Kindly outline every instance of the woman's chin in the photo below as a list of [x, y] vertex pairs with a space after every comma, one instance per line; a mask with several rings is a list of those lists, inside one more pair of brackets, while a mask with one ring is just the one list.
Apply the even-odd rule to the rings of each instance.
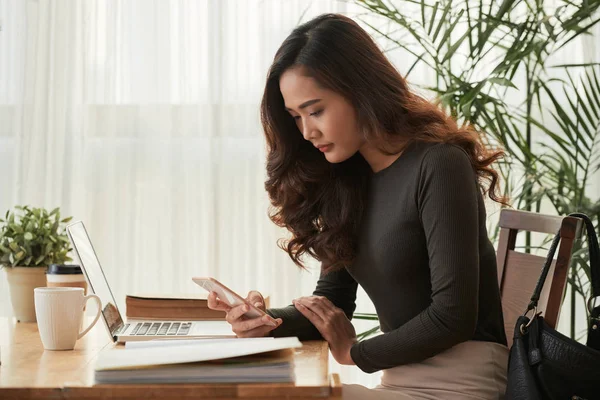
[[327, 153], [324, 155], [326, 160], [330, 163], [339, 163], [339, 161], [335, 155], [331, 153]]
[[327, 152], [329, 153], [325, 153], [325, 157], [328, 162], [334, 164], [340, 163], [347, 160], [351, 156], [347, 156], [341, 155], [335, 152]]

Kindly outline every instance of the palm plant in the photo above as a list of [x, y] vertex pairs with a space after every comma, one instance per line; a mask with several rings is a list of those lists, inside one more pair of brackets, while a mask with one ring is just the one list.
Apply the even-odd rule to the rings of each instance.
[[[385, 0], [353, 0], [366, 11], [358, 17], [387, 47], [387, 51], [401, 49], [413, 58], [405, 74], [408, 79], [413, 71], [426, 69], [434, 75], [433, 85], [416, 85], [435, 96], [443, 108], [460, 122], [472, 125], [485, 134], [484, 138], [489, 146], [503, 146], [508, 156], [500, 167], [507, 194], [511, 196], [516, 208], [539, 211], [548, 204], [561, 216], [578, 210], [591, 216], [597, 226], [600, 219], [600, 199], [589, 197], [589, 184], [600, 167], [600, 63], [551, 65], [552, 59], [575, 44], [574, 39], [584, 37], [600, 20], [600, 0], [557, 0], [550, 6], [539, 0], [404, 0], [400, 10], [397, 2]], [[578, 300], [588, 296], [590, 272], [586, 260], [587, 249], [580, 247], [575, 253], [569, 283], [571, 287], [571, 336], [575, 337], [575, 306]], [[357, 319], [372, 319], [372, 314], [358, 314]], [[532, 249], [531, 237], [527, 236], [525, 247]]]

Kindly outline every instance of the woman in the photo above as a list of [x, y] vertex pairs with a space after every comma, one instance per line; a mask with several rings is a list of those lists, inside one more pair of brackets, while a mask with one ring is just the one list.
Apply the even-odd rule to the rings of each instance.
[[[280, 47], [269, 72], [260, 112], [268, 146], [266, 187], [274, 208], [270, 219], [292, 232], [292, 239], [283, 247], [298, 266], [303, 267], [301, 257], [307, 254], [322, 262], [322, 272], [313, 296], [298, 298], [287, 308], [267, 310], [269, 317], [250, 319], [244, 317], [245, 307], [228, 308], [212, 293], [209, 297], [210, 308], [225, 310], [235, 333], [240, 337], [272, 336], [297, 336], [302, 340], [323, 338], [328, 341], [333, 355], [340, 364], [356, 365], [367, 373], [384, 370], [381, 384], [375, 390], [356, 385], [344, 385], [344, 398], [437, 399], [502, 399], [506, 380], [507, 351], [497, 277], [495, 251], [487, 235], [483, 194], [504, 204], [498, 193], [498, 175], [491, 167], [504, 153], [485, 149], [476, 130], [459, 126], [438, 107], [414, 93], [364, 30], [346, 16], [326, 14], [318, 17], [296, 28]], [[383, 334], [358, 343], [351, 321], [358, 283], [365, 289], [376, 308]], [[264, 300], [258, 291], [249, 293], [248, 300], [264, 309]]]

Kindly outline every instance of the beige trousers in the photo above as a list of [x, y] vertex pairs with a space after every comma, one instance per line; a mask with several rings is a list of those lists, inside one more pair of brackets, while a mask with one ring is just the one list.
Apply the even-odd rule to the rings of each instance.
[[457, 345], [448, 350], [419, 363], [404, 365], [384, 370], [380, 385], [372, 389], [359, 385], [343, 385], [343, 400], [349, 400], [369, 399], [380, 400], [503, 400], [506, 387], [508, 356], [508, 350], [506, 346], [495, 343], [476, 341], [468, 341]]

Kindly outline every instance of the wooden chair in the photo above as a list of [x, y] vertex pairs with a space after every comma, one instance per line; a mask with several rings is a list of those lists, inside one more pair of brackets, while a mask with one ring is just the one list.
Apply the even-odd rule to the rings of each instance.
[[580, 238], [582, 222], [579, 218], [552, 216], [523, 211], [504, 209], [500, 215], [500, 233], [497, 254], [498, 278], [500, 289], [505, 329], [509, 347], [512, 345], [516, 320], [526, 309], [542, 270], [546, 255], [540, 256], [515, 251], [516, 235], [521, 231], [540, 232], [554, 235], [560, 230], [561, 239], [557, 252], [557, 256], [552, 265], [542, 291], [538, 307], [538, 312], [542, 310], [545, 321], [552, 327], [556, 326], [565, 289], [571, 258], [574, 240]]

